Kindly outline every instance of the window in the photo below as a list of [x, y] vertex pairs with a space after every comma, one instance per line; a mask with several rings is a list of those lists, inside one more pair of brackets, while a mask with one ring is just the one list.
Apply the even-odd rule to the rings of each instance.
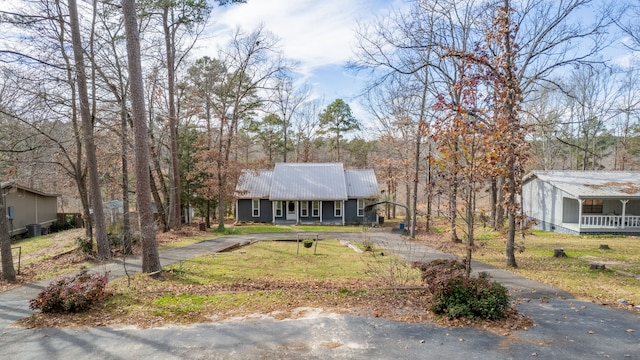
[[320, 210], [319, 201], [312, 201], [312, 217], [319, 217], [320, 215]]
[[342, 201], [334, 201], [334, 216], [337, 217], [341, 217], [342, 215]]
[[281, 201], [276, 201], [275, 205], [276, 207], [275, 212], [275, 216], [278, 217], [282, 217], [282, 209], [283, 205]]
[[357, 216], [361, 217], [364, 216], [365, 199], [357, 199]]
[[252, 199], [252, 217], [259, 217], [260, 215], [260, 200], [258, 199]]
[[582, 213], [589, 214], [602, 214], [603, 210], [603, 200], [599, 199], [587, 199], [583, 201], [582, 206]]
[[307, 201], [303, 201], [302, 203], [301, 201], [301, 216], [304, 217], [308, 217], [308, 203]]

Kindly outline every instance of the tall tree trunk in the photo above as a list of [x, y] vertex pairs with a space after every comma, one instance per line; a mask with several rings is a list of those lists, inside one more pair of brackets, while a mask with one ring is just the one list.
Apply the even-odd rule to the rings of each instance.
[[426, 224], [425, 229], [427, 233], [430, 232], [431, 226], [432, 217], [433, 197], [433, 188], [432, 184], [433, 180], [432, 178], [431, 157], [432, 145], [429, 140], [428, 146], [427, 167], [426, 189], [427, 199], [426, 220]]
[[516, 172], [514, 168], [516, 162], [511, 159], [509, 165], [514, 171], [506, 177], [506, 182], [508, 194], [507, 194], [508, 220], [508, 226], [506, 248], [506, 262], [508, 266], [516, 268], [517, 266], [515, 255], [515, 245], [516, 223], [516, 214], [514, 210], [517, 201], [515, 191], [516, 191], [515, 174]]
[[80, 106], [80, 112], [83, 128], [83, 133], [86, 151], [86, 160], [88, 175], [90, 194], [93, 204], [93, 218], [97, 247], [97, 258], [101, 260], [110, 259], [111, 253], [107, 235], [99, 177], [97, 166], [97, 159], [93, 133], [93, 120], [89, 105], [89, 101], [82, 43], [79, 26], [79, 19], [75, 0], [69, 0], [69, 20], [71, 31], [74, 56], [76, 68], [77, 83]]
[[458, 186], [457, 181], [453, 180], [450, 185], [449, 200], [449, 216], [451, 235], [450, 233], [450, 238], [452, 242], [458, 243], [461, 241], [457, 235], [457, 228], [456, 224], [457, 220], [457, 198]]
[[505, 212], [504, 205], [504, 194], [503, 187], [505, 182], [504, 175], [497, 178], [496, 212], [495, 213], [495, 230], [500, 230], [504, 228], [504, 218]]
[[0, 254], [2, 266], [2, 279], [11, 282], [16, 282], [16, 274], [13, 263], [13, 259], [11, 249], [11, 244], [7, 222], [5, 203], [5, 195], [4, 190], [0, 188]]
[[129, 71], [132, 112], [134, 126], [136, 195], [140, 227], [140, 235], [142, 250], [142, 271], [149, 273], [159, 272], [161, 267], [157, 245], [151, 199], [149, 165], [149, 149], [146, 118], [145, 111], [144, 92], [140, 54], [140, 49], [135, 0], [122, 0], [122, 7], [126, 36], [128, 65]]
[[507, 87], [507, 92], [504, 103], [505, 113], [514, 139], [510, 143], [510, 148], [507, 155], [508, 159], [507, 164], [508, 164], [506, 180], [507, 200], [506, 205], [508, 213], [508, 230], [506, 248], [506, 262], [509, 267], [517, 267], [515, 256], [516, 217], [519, 212], [518, 210], [519, 206], [516, 193], [520, 179], [519, 163], [517, 158], [519, 150], [518, 147], [523, 146], [524, 139], [519, 139], [520, 127], [517, 111], [518, 101], [516, 97], [519, 95], [519, 86], [514, 72], [514, 68], [512, 46], [511, 25], [509, 16], [511, 9], [509, 0], [504, 0], [504, 6], [507, 16], [502, 18], [502, 21], [506, 21], [501, 39], [504, 45], [505, 59], [505, 80]]
[[472, 250], [474, 245], [474, 212], [475, 208], [474, 201], [474, 190], [472, 184], [467, 188], [468, 192], [466, 195], [467, 199], [466, 200], [467, 204], [465, 212], [466, 222], [467, 241], [466, 248], [465, 265], [466, 275], [470, 277], [471, 271]]
[[121, 121], [121, 156], [122, 178], [123, 225], [122, 239], [123, 245], [123, 253], [127, 255], [132, 254], [131, 237], [131, 227], [129, 207], [130, 207], [129, 200], [129, 188], [128, 165], [127, 155], [129, 148], [127, 138], [127, 126], [128, 128], [126, 104], [122, 98], [120, 111]]
[[75, 159], [68, 158], [73, 170], [70, 174], [74, 179], [81, 200], [83, 221], [83, 225], [85, 229], [85, 236], [91, 240], [93, 236], [93, 232], [90, 206], [89, 192], [87, 188], [86, 175], [86, 167], [83, 161], [83, 143], [81, 125], [78, 120], [77, 99], [77, 90], [75, 84], [75, 77], [73, 73], [74, 67], [67, 53], [67, 44], [65, 36], [67, 23], [65, 17], [62, 13], [60, 2], [56, 0], [55, 4], [58, 11], [58, 23], [60, 34], [58, 39], [59, 43], [60, 51], [66, 67], [66, 81], [70, 88], [71, 121], [72, 126], [75, 151]]
[[175, 50], [173, 36], [169, 24], [169, 6], [164, 7], [162, 17], [166, 51], [167, 71], [167, 87], [169, 111], [169, 126], [171, 167], [170, 183], [169, 226], [174, 229], [179, 229], [181, 225], [180, 170], [178, 160], [178, 147], [177, 120], [175, 100]]
[[[149, 132], [150, 151], [151, 161], [153, 165], [153, 169], [150, 168], [150, 181], [153, 198], [156, 203], [156, 208], [163, 226], [163, 232], [169, 231], [169, 226], [167, 212], [167, 207], [164, 205], [169, 203], [169, 193], [166, 187], [166, 184], [164, 180], [159, 158], [159, 154], [155, 147], [156, 141], [153, 132], [153, 128]], [[156, 178], [159, 183], [160, 187], [158, 187], [155, 181]], [[153, 120], [150, 120], [149, 124], [153, 124]], [[152, 175], [155, 170], [156, 177]], [[161, 198], [160, 194], [164, 195]]]

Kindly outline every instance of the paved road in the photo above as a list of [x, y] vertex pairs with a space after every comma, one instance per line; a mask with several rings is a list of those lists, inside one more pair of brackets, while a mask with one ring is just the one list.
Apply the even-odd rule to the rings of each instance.
[[[535, 326], [525, 331], [513, 331], [509, 337], [476, 329], [442, 327], [429, 324], [406, 324], [381, 319], [324, 313], [317, 309], [303, 309], [300, 319], [278, 320], [262, 317], [241, 321], [216, 322], [189, 326], [174, 326], [143, 330], [130, 327], [113, 328], [28, 330], [11, 325], [14, 321], [29, 315], [28, 302], [48, 281], [39, 282], [0, 294], [0, 359], [166, 359], [469, 359], [640, 359], [640, 314], [572, 299], [571, 295], [545, 285], [475, 262], [474, 270], [491, 272], [494, 278], [507, 286], [519, 301], [518, 311], [534, 319]], [[320, 234], [323, 239], [328, 237], [361, 242], [365, 237], [412, 261], [433, 259], [453, 256], [405, 240], [399, 236], [378, 230], [365, 235], [344, 233]], [[161, 262], [165, 265], [205, 253], [213, 253], [249, 242], [292, 235], [276, 234], [226, 237], [183, 248], [161, 252]], [[97, 267], [95, 271], [110, 270], [113, 277], [125, 274], [122, 262], [116, 261], [111, 264]], [[129, 272], [140, 270], [140, 258], [127, 259]]]

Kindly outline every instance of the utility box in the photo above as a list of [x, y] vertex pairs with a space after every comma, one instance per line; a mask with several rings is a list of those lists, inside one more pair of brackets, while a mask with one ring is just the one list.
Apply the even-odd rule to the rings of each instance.
[[43, 235], [42, 234], [42, 230], [40, 225], [38, 224], [28, 224], [27, 226], [26, 224], [27, 233], [27, 237], [30, 238]]

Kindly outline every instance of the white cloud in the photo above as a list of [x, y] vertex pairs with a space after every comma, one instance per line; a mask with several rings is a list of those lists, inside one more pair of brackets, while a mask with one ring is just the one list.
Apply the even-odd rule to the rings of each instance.
[[265, 29], [278, 36], [285, 57], [298, 61], [302, 67], [301, 71], [305, 73], [311, 69], [328, 65], [341, 65], [351, 58], [356, 20], [372, 14], [372, 9], [377, 9], [372, 0], [326, 0], [322, 1], [312, 0], [250, 0], [245, 4], [235, 5], [224, 8], [216, 8], [213, 13], [214, 29], [214, 38], [226, 38], [230, 31], [238, 27], [248, 31], [255, 29], [259, 24], [264, 24]]

